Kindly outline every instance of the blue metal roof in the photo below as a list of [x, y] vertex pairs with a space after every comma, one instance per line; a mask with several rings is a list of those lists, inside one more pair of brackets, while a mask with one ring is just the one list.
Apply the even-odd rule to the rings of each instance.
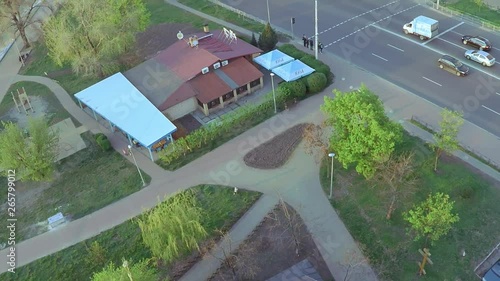
[[315, 70], [302, 62], [299, 60], [294, 60], [294, 61], [279, 67], [272, 70], [272, 72], [279, 76], [284, 80], [287, 82], [293, 81], [301, 78], [302, 77], [306, 76], [314, 72]]
[[259, 56], [253, 59], [255, 62], [267, 69], [270, 70], [290, 62], [294, 60], [293, 58], [282, 52], [276, 49], [274, 50]]
[[147, 98], [143, 96], [137, 88], [120, 73], [117, 73], [101, 81], [76, 94], [75, 97], [87, 106], [125, 132], [144, 146], [150, 146], [166, 136], [171, 134], [177, 130], [176, 126], [169, 121]]

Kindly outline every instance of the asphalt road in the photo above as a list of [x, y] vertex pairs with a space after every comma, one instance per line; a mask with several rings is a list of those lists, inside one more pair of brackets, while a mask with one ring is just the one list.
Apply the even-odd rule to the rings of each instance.
[[[500, 35], [474, 26], [455, 18], [449, 17], [435, 11], [423, 4], [411, 1], [404, 2], [387, 0], [383, 2], [367, 1], [342, 1], [318, 0], [318, 29], [320, 41], [325, 46], [324, 51], [333, 53], [337, 55], [442, 107], [462, 110], [466, 119], [500, 137], [500, 62], [492, 67], [485, 67], [472, 61], [468, 61], [464, 56], [465, 51], [472, 48], [462, 44], [461, 36], [465, 34], [481, 35], [489, 39], [494, 47], [490, 53], [500, 61]], [[306, 0], [269, 0], [271, 23], [285, 29], [290, 30], [290, 18], [295, 16], [294, 34], [300, 38], [304, 33], [310, 38], [314, 33], [314, 1]], [[404, 34], [402, 30], [403, 25], [419, 15], [423, 15], [439, 20], [439, 36], [426, 41], [420, 41], [417, 37]], [[437, 61], [442, 54], [454, 56], [470, 67], [470, 74], [466, 77], [457, 77], [452, 73], [439, 69]], [[240, 0], [224, 0], [227, 4], [260, 18], [267, 19], [267, 0], [246, 1]]]

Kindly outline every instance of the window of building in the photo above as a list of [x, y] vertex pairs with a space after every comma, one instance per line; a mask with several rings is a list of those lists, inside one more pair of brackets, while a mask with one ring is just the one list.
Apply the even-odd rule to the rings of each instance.
[[228, 93], [223, 96], [223, 101], [225, 101], [233, 98], [233, 93], [231, 92]]
[[246, 92], [247, 90], [247, 86], [245, 85], [243, 86], [242, 86], [237, 89], [237, 93], [238, 95]]
[[219, 98], [217, 98], [209, 102], [208, 106], [209, 108], [218, 107], [216, 106], [220, 105], [220, 101]]
[[250, 85], [252, 88], [260, 84], [260, 79], [260, 78], [253, 81], [250, 82]]

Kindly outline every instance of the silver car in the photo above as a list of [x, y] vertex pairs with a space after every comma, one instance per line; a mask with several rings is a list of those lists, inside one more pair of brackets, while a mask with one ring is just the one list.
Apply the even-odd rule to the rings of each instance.
[[465, 53], [465, 57], [470, 60], [477, 62], [483, 65], [484, 66], [493, 66], [495, 63], [495, 58], [488, 53], [484, 51], [480, 50], [467, 50]]

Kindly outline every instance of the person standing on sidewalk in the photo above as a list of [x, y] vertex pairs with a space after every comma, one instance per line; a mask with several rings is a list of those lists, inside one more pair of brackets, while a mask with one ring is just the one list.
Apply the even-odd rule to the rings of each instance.
[[305, 47], [308, 48], [309, 48], [309, 40], [306, 36], [305, 41]]
[[304, 33], [302, 38], [304, 47], [306, 47], [307, 49], [308, 40], [306, 36], [305, 35]]
[[323, 47], [323, 45], [320, 41], [318, 44], [318, 50], [321, 54], [322, 53]]
[[309, 40], [309, 44], [310, 50], [313, 50], [313, 46], [314, 42], [312, 38], [310, 39]]

